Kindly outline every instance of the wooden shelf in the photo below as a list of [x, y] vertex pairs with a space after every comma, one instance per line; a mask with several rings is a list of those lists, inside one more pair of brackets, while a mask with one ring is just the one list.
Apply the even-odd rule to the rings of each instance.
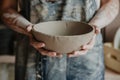
[[0, 63], [9, 63], [14, 64], [15, 62], [15, 56], [3, 55], [1, 56], [0, 57]]

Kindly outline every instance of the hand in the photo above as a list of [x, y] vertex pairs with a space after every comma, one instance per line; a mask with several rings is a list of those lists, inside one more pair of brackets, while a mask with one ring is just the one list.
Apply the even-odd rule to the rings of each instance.
[[94, 26], [92, 27], [95, 29], [95, 33], [93, 37], [90, 42], [82, 46], [81, 45], [81, 50], [79, 51], [75, 51], [71, 53], [68, 54], [68, 57], [75, 57], [86, 54], [88, 51], [94, 47], [96, 36], [99, 32], [100, 34], [100, 29]]
[[[29, 35], [30, 40], [30, 44], [43, 55], [45, 56], [54, 57], [62, 57], [62, 55], [57, 53], [56, 52], [44, 49], [45, 45], [43, 42], [39, 42], [34, 39], [32, 35]], [[34, 25], [30, 25], [27, 27], [27, 31], [30, 33], [31, 33], [32, 27]]]
[[17, 13], [17, 12], [12, 9], [9, 9], [4, 12], [3, 10], [4, 14], [2, 14], [3, 23], [4, 21], [11, 29], [15, 31], [26, 35], [29, 36], [30, 40], [30, 44], [35, 48], [43, 55], [51, 56], [51, 57], [55, 56], [59, 56], [60, 55], [56, 54], [56, 52], [45, 50], [41, 48], [45, 46], [45, 44], [44, 43], [36, 41], [37, 40], [34, 40], [32, 35], [31, 32], [33, 25], [32, 23], [31, 23], [23, 17]]

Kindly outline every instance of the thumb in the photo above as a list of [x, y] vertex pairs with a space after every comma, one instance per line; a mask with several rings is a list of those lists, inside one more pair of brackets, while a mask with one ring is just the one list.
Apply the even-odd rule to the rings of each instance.
[[32, 29], [34, 25], [33, 24], [29, 24], [31, 25], [28, 25], [26, 29], [28, 31], [26, 32], [31, 32]]

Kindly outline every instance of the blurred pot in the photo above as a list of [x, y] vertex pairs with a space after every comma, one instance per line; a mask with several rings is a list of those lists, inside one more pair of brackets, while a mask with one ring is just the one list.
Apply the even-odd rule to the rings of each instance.
[[120, 28], [119, 28], [116, 33], [114, 39], [114, 48], [120, 50]]
[[105, 55], [104, 53], [105, 57], [105, 65], [109, 68], [119, 73], [120, 73], [120, 51], [116, 49], [113, 48], [112, 43], [106, 43], [104, 46], [104, 51]]

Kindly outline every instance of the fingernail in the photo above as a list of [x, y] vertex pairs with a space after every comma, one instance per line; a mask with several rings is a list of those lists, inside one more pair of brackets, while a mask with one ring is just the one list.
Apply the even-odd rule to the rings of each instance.
[[27, 30], [29, 33], [32, 29], [32, 27], [28, 27]]
[[77, 51], [75, 52], [74, 53], [74, 54], [78, 54], [78, 51]]
[[83, 46], [82, 49], [86, 49], [86, 46]]
[[86, 46], [83, 46], [83, 49], [86, 49]]
[[56, 52], [52, 52], [53, 56], [56, 56]]
[[46, 46], [44, 45], [46, 44], [41, 44], [42, 47]]

